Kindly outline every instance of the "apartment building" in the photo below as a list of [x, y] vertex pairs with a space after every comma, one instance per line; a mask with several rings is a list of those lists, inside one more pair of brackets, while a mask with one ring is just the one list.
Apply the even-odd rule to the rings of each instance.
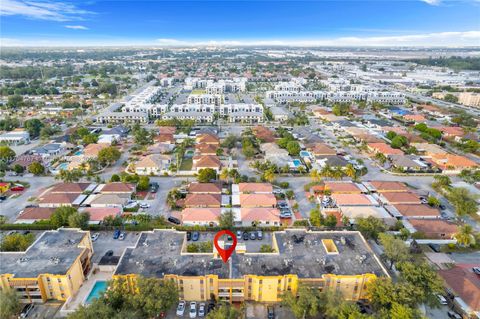
[[469, 106], [476, 107], [480, 107], [480, 93], [467, 92], [463, 92], [458, 95], [458, 103]]
[[18, 295], [21, 302], [28, 303], [34, 302], [38, 303], [53, 299], [53, 300], [64, 301], [75, 295], [85, 280], [91, 268], [91, 259], [93, 252], [90, 232], [77, 229], [59, 229], [45, 232], [24, 252], [0, 252], [0, 288], [4, 290], [13, 289]]
[[[248, 252], [244, 243], [238, 243], [235, 252], [227, 263], [223, 263], [215, 249], [210, 253], [187, 253], [186, 248], [186, 233], [173, 230], [156, 230], [142, 233], [135, 247], [127, 248], [120, 260], [113, 277], [126, 279], [133, 288], [136, 276], [164, 278], [174, 281], [178, 287], [180, 298], [189, 301], [207, 301], [213, 296], [218, 300], [232, 302], [254, 301], [259, 302], [279, 302], [283, 293], [287, 291], [296, 292], [300, 282], [323, 290], [339, 290], [347, 300], [357, 300], [366, 298], [366, 286], [368, 282], [378, 277], [388, 276], [387, 271], [359, 232], [345, 231], [333, 231], [319, 232], [300, 230], [287, 230], [273, 233], [271, 243], [274, 253]], [[209, 241], [214, 234], [202, 233]], [[226, 243], [219, 241], [221, 248]]]
[[322, 91], [298, 91], [300, 92], [294, 91], [267, 91], [264, 96], [268, 99], [272, 99], [279, 103], [298, 102], [313, 102], [319, 99], [324, 99], [327, 95], [327, 93]]
[[220, 94], [191, 94], [188, 96], [187, 103], [190, 104], [203, 104], [219, 106], [223, 103], [223, 96]]

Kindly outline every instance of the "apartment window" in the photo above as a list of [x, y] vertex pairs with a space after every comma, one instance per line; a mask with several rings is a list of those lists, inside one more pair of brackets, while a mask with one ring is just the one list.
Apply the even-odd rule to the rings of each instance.
[[46, 280], [48, 282], [50, 282], [51, 281], [49, 277], [47, 277]]
[[259, 281], [259, 285], [262, 285], [263, 284], [263, 280], [261, 278]]
[[213, 278], [210, 278], [209, 281], [210, 281], [210, 285], [213, 285]]
[[65, 298], [65, 294], [62, 293], [61, 296], [61, 298]]
[[59, 283], [61, 283], [62, 282], [60, 278], [58, 278], [57, 281]]
[[204, 284], [204, 280], [202, 278], [200, 281], [201, 286], [202, 285]]

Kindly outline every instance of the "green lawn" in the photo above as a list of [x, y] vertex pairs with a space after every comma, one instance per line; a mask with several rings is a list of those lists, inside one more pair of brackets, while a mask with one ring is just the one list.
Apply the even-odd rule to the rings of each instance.
[[184, 158], [180, 166], [179, 170], [184, 171], [188, 171], [192, 169], [193, 161], [193, 159], [191, 158]]

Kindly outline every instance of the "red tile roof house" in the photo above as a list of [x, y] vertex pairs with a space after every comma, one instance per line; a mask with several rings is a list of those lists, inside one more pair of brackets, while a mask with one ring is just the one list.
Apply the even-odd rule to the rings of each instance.
[[160, 143], [171, 144], [175, 144], [175, 139], [173, 135], [174, 134], [161, 134], [157, 136], [154, 139], [155, 142]]
[[[250, 193], [265, 194], [269, 194], [273, 192], [273, 186], [269, 183], [239, 183], [238, 186], [238, 192], [241, 193]], [[233, 193], [233, 188], [232, 191]]]
[[431, 160], [432, 162], [440, 168], [447, 174], [451, 173], [452, 174], [460, 173], [463, 169], [471, 169], [479, 166], [478, 164], [471, 160], [463, 156], [451, 154], [433, 154]]
[[280, 212], [275, 208], [244, 208], [242, 207], [240, 211], [241, 218], [241, 222], [242, 226], [247, 227], [253, 226], [253, 225], [266, 227], [271, 226], [277, 226], [281, 225]]
[[437, 219], [409, 219], [408, 221], [413, 227], [416, 231], [424, 234], [426, 238], [431, 239], [452, 239], [455, 234], [458, 230], [458, 225], [443, 220]]
[[20, 214], [17, 218], [15, 223], [33, 223], [37, 221], [46, 220], [50, 219], [51, 215], [55, 212], [55, 208], [47, 207], [26, 207]]
[[385, 192], [387, 193], [382, 193], [379, 197], [381, 201], [385, 204], [395, 205], [396, 204], [420, 204], [421, 202], [419, 196], [411, 192]]
[[206, 133], [205, 134], [201, 134], [196, 137], [196, 143], [198, 144], [202, 143], [216, 145], [218, 146], [220, 143], [220, 141], [218, 137], [214, 135]]
[[453, 138], [460, 138], [464, 136], [465, 134], [464, 128], [452, 126], [454, 127], [450, 127], [446, 126], [448, 127], [440, 127], [436, 129], [438, 129], [442, 132], [442, 136], [448, 139]]
[[348, 181], [342, 181], [344, 182], [338, 181], [339, 182], [330, 181], [326, 181], [324, 182], [325, 186], [325, 191], [329, 191], [332, 194], [336, 194], [334, 193], [341, 194], [339, 193], [348, 194], [358, 194], [362, 193], [362, 189], [356, 184], [352, 182]]
[[122, 211], [123, 210], [119, 207], [87, 207], [89, 208], [85, 208], [82, 212], [84, 212], [88, 213], [90, 217], [89, 224], [99, 224], [103, 222], [106, 217], [115, 217], [121, 215]]
[[257, 126], [252, 129], [252, 130], [256, 138], [257, 138], [263, 142], [264, 143], [270, 143], [275, 142], [275, 134], [269, 129], [262, 126]]
[[364, 182], [364, 184], [370, 191], [375, 192], [375, 191], [379, 193], [394, 192], [408, 192], [409, 190], [407, 186], [404, 183], [396, 181], [370, 181], [368, 182]]
[[192, 226], [197, 225], [212, 226], [216, 226], [219, 222], [219, 218], [221, 214], [221, 208], [187, 208], [183, 210], [181, 214], [181, 218], [183, 225]]
[[195, 149], [195, 153], [198, 155], [211, 155], [215, 156], [217, 151], [218, 147], [217, 145], [202, 143], [200, 144], [196, 144]]
[[82, 193], [87, 190], [91, 184], [92, 183], [61, 183], [53, 186], [49, 191], [49, 193], [53, 194], [58, 193]]
[[449, 269], [439, 270], [438, 272], [445, 282], [446, 285], [455, 296], [454, 301], [455, 308], [460, 310], [459, 312], [470, 318], [480, 317], [480, 281], [479, 276], [472, 272], [472, 267], [480, 267], [480, 261], [475, 264], [458, 264], [453, 268]]
[[323, 156], [336, 155], [336, 150], [323, 143], [316, 143], [316, 144], [309, 148], [309, 149], [314, 156]]
[[159, 133], [160, 135], [165, 134], [175, 134], [176, 130], [176, 127], [164, 126], [163, 127], [159, 127]]
[[74, 206], [74, 203], [77, 198], [82, 194], [78, 193], [52, 193], [48, 192], [47, 194], [43, 195], [39, 202], [39, 206], [42, 207], [55, 207], [70, 206]]
[[100, 192], [104, 194], [131, 194], [135, 192], [136, 190], [136, 185], [132, 183], [114, 182], [112, 182], [104, 185]]
[[[422, 204], [397, 204], [392, 207], [395, 209], [406, 219], [435, 219], [440, 218], [440, 214], [438, 209], [430, 207], [430, 206]], [[387, 210], [392, 208], [388, 207]]]
[[221, 194], [222, 192], [222, 187], [220, 183], [198, 183], [194, 182], [196, 183], [191, 183], [188, 187], [188, 192], [192, 194]]
[[255, 194], [251, 193], [253, 194], [241, 194], [239, 195], [240, 199], [240, 206], [243, 208], [266, 207], [271, 208], [275, 208], [277, 203], [277, 201], [274, 195], [272, 194]]
[[200, 155], [202, 156], [194, 156], [193, 159], [193, 164], [192, 169], [197, 171], [197, 173], [200, 169], [209, 168], [213, 169], [218, 173], [219, 173], [222, 165], [220, 160], [217, 156], [213, 156], [207, 155], [209, 156]]
[[188, 194], [185, 199], [184, 203], [186, 208], [193, 207], [221, 207], [221, 195], [219, 194]]
[[417, 123], [421, 123], [426, 122], [426, 118], [423, 115], [419, 114], [406, 114], [408, 115], [404, 115], [403, 118], [404, 119], [407, 121]]
[[380, 153], [384, 154], [385, 156], [392, 155], [401, 155], [405, 154], [401, 150], [392, 148], [391, 146], [387, 144], [382, 142], [383, 143], [368, 143], [367, 146], [369, 150], [375, 154]]

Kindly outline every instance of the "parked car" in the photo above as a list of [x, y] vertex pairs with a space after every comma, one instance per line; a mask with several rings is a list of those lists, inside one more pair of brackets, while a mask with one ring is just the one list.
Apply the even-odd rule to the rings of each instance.
[[6, 200], [7, 198], [7, 196], [5, 195], [1, 195], [0, 198], [0, 202], [2, 202]]
[[167, 220], [172, 223], [175, 224], [180, 225], [181, 223], [181, 222], [178, 218], [171, 216], [169, 216]]
[[267, 309], [267, 315], [268, 319], [273, 319], [275, 318], [274, 307], [272, 306], [268, 306]]
[[284, 208], [288, 208], [288, 204], [285, 202], [278, 202], [277, 206], [282, 209]]
[[126, 233], [124, 232], [122, 232], [119, 236], [118, 240], [119, 239], [120, 240], [124, 240], [126, 236]]
[[442, 210], [445, 210], [446, 208], [446, 206], [442, 204], [440, 206], [439, 204], [439, 208]]
[[480, 275], [480, 267], [473, 267], [472, 270], [475, 274]]
[[427, 245], [433, 250], [433, 251], [438, 253], [441, 252], [441, 249], [439, 244], [435, 244], [431, 243]]
[[205, 307], [205, 303], [201, 303], [199, 304], [198, 315], [200, 317], [204, 317], [205, 315], [206, 310]]
[[200, 236], [199, 232], [196, 232], [196, 231], [192, 233], [192, 241], [198, 241]]
[[457, 313], [453, 311], [448, 311], [447, 315], [448, 315], [449, 318], [456, 319], [462, 319], [462, 316], [461, 316]]
[[146, 203], [141, 203], [140, 206], [140, 208], [145, 209], [149, 208], [152, 206], [150, 204]]
[[91, 239], [93, 242], [97, 240], [98, 239], [100, 234], [98, 233], [94, 233], [91, 237]]
[[181, 300], [178, 305], [177, 307], [176, 314], [178, 316], [183, 316], [184, 314], [185, 309], [186, 305], [186, 302], [183, 300]]
[[447, 305], [447, 301], [445, 297], [439, 294], [438, 293], [437, 297], [441, 305]]
[[117, 229], [114, 231], [113, 238], [114, 239], [118, 239], [121, 233], [119, 229]]
[[9, 189], [12, 191], [22, 191], [26, 188], [24, 186], [20, 185], [16, 185], [12, 187]]
[[210, 302], [207, 307], [207, 314], [212, 311], [214, 310], [215, 306], [216, 305], [212, 302]]
[[237, 230], [236, 235], [237, 239], [241, 239], [243, 234], [241, 230]]
[[244, 232], [242, 238], [243, 236], [243, 240], [248, 240], [249, 238], [249, 234], [246, 232]]
[[150, 183], [150, 192], [152, 193], [156, 193], [158, 191], [159, 185], [157, 182], [154, 182]]
[[288, 210], [281, 210], [280, 215], [281, 218], [292, 218], [292, 213], [291, 211], [287, 209]]
[[256, 239], [256, 233], [254, 232], [250, 232], [249, 237], [249, 239], [254, 240]]
[[258, 232], [257, 230], [257, 238], [258, 240], [262, 240], [263, 238], [263, 233], [260, 229]]
[[188, 242], [189, 241], [190, 241], [192, 237], [192, 233], [191, 232], [187, 232], [186, 237]]
[[22, 310], [19, 316], [19, 318], [27, 318], [30, 313], [33, 309], [35, 305], [32, 303], [25, 305]]
[[105, 254], [105, 256], [113, 256], [113, 252], [114, 254], [113, 250], [108, 250]]
[[196, 318], [197, 315], [196, 302], [190, 302], [190, 306], [189, 317], [192, 318]]

